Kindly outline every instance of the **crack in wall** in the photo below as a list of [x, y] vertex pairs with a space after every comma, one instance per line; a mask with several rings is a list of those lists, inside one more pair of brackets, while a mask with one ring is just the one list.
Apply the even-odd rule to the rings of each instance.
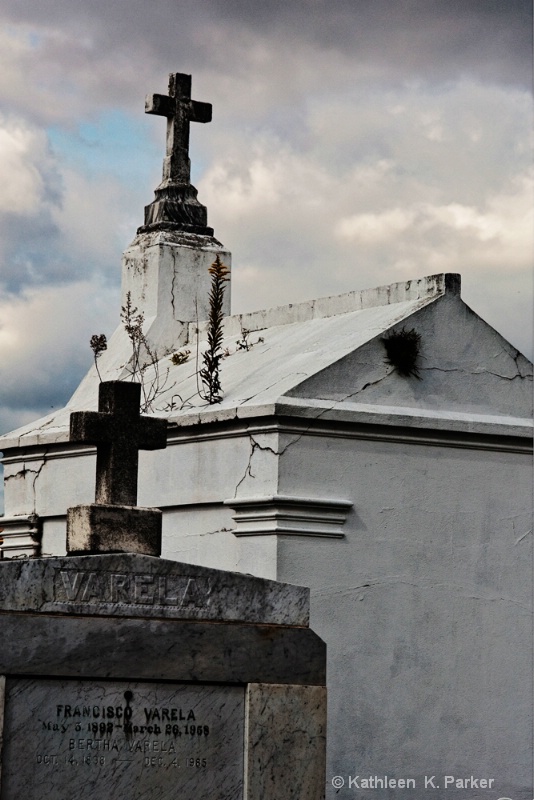
[[352, 393], [343, 398], [341, 402], [345, 402], [358, 394], [362, 392], [369, 387], [374, 386], [380, 383], [388, 377], [392, 373], [389, 370], [386, 374], [374, 381], [366, 383], [363, 387]]
[[[260, 447], [258, 443], [254, 441], [252, 435], [249, 435], [249, 440], [251, 445], [251, 449], [249, 455], [248, 462], [244, 473], [242, 477], [237, 484], [234, 493], [234, 497], [236, 497], [240, 486], [245, 480], [248, 476], [254, 479], [256, 476], [252, 474], [252, 460], [255, 450]], [[271, 449], [271, 452], [276, 452]]]
[[446, 373], [455, 372], [459, 372], [470, 376], [484, 374], [492, 375], [500, 378], [504, 380], [512, 381], [518, 379], [516, 378], [523, 379], [532, 380], [532, 375], [522, 375], [518, 367], [518, 373], [513, 376], [507, 376], [490, 370], [484, 369], [477, 370], [473, 372], [458, 368], [423, 367], [421, 367], [419, 371], [438, 371]]
[[176, 320], [175, 299], [175, 283], [177, 275], [176, 260], [176, 253], [172, 250], [173, 268], [173, 273], [171, 283], [171, 303], [173, 315], [173, 320]]
[[35, 473], [32, 484], [33, 500], [33, 513], [37, 513], [36, 508], [37, 503], [36, 500], [36, 483], [42, 471], [45, 466], [47, 454], [46, 451], [43, 455], [43, 460], [38, 470], [31, 471]]
[[[234, 496], [236, 498], [240, 486], [246, 479], [248, 475], [254, 479], [256, 476], [252, 474], [252, 458], [256, 450], [271, 452], [274, 456], [281, 456], [285, 454], [288, 449], [300, 441], [311, 429], [314, 423], [337, 406], [347, 401], [365, 389], [370, 384], [366, 384], [362, 389], [347, 394], [342, 398], [333, 402], [328, 406], [312, 416], [310, 422], [301, 433], [297, 435], [280, 450], [275, 450], [271, 447], [261, 445], [255, 440], [253, 435], [249, 433], [249, 439], [251, 446], [248, 462], [243, 475], [236, 485]], [[392, 370], [389, 370], [385, 375], [378, 379], [375, 383], [381, 382], [391, 374]]]
[[314, 596], [325, 597], [345, 596], [368, 588], [388, 588], [397, 585], [404, 585], [426, 590], [434, 590], [445, 589], [458, 592], [466, 599], [478, 600], [486, 602], [504, 602], [518, 607], [530, 613], [533, 611], [531, 607], [517, 600], [500, 595], [491, 595], [477, 594], [464, 585], [452, 582], [436, 582], [411, 580], [404, 576], [384, 576], [383, 579], [370, 580], [362, 584], [335, 589], [325, 588], [314, 592]]
[[532, 533], [532, 529], [531, 529], [527, 531], [517, 539], [514, 543], [515, 547], [516, 546], [528, 536]]
[[[262, 387], [260, 391], [239, 401], [239, 407], [254, 399], [259, 395], [263, 394], [271, 389], [275, 386], [286, 381], [290, 376], [293, 377], [301, 376], [301, 375], [305, 378], [309, 377], [309, 374], [304, 372], [295, 372], [278, 379], [274, 382], [265, 387]], [[267, 346], [264, 352], [268, 352], [272, 348]], [[238, 351], [234, 352], [229, 355], [235, 355]]]
[[44, 452], [42, 462], [37, 469], [33, 469], [25, 465], [15, 473], [4, 477], [4, 484], [6, 484], [12, 480], [19, 479], [25, 480], [27, 475], [33, 475], [33, 478], [31, 488], [33, 496], [32, 506], [32, 510], [31, 514], [36, 514], [36, 483], [46, 463], [47, 454]]
[[191, 534], [191, 536], [195, 536], [195, 535], [199, 537], [209, 536], [220, 533], [227, 532], [233, 532], [232, 528], [223, 527], [212, 531], [203, 532], [196, 534]]
[[[522, 373], [520, 364], [519, 363], [519, 359], [522, 358], [525, 360], [524, 356], [517, 350], [515, 350], [515, 354], [513, 357], [514, 362], [515, 362], [518, 373], [523, 377], [532, 379], [532, 373], [530, 372]], [[527, 366], [529, 363], [527, 360]], [[528, 365], [527, 368], [528, 370]]]
[[[311, 423], [303, 432], [297, 435], [280, 450], [276, 450], [268, 445], [262, 445], [254, 439], [254, 435], [249, 433], [249, 440], [251, 447], [247, 466], [243, 475], [236, 485], [234, 497], [237, 497], [238, 489], [248, 476], [255, 479], [256, 475], [252, 474], [252, 460], [254, 453], [258, 450], [262, 452], [269, 452], [278, 457], [283, 456], [289, 448], [296, 444], [300, 439], [308, 433], [311, 427]], [[313, 417], [314, 421], [330, 409], [324, 409], [317, 415]]]

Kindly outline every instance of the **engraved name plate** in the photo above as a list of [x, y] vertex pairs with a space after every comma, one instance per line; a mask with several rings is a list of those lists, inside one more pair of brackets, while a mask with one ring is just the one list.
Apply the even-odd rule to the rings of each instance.
[[0, 779], [0, 800], [41, 800], [46, 797], [56, 800], [111, 800], [118, 798], [132, 800], [197, 800], [243, 800], [244, 687], [111, 681], [8, 678], [6, 684], [4, 718], [4, 742]]

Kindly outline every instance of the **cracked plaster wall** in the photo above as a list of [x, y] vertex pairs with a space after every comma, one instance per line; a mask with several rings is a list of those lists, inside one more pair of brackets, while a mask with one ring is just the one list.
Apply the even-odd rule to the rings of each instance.
[[5, 516], [18, 515], [28, 515], [36, 513], [37, 501], [36, 497], [42, 474], [47, 465], [43, 456], [36, 459], [24, 459], [20, 462], [6, 465], [4, 470]]
[[65, 451], [60, 455], [45, 451], [24, 459], [22, 463], [6, 464], [5, 473], [6, 490], [5, 495], [6, 501], [5, 516], [36, 513], [41, 517], [63, 515], [69, 505], [94, 502], [96, 456], [89, 452], [82, 454], [70, 454], [65, 459]]
[[[179, 430], [167, 450], [141, 454], [139, 504], [169, 506], [164, 516], [164, 556], [254, 574], [312, 587], [312, 626], [329, 647], [329, 775], [353, 774], [356, 763], [361, 774], [397, 773], [432, 774], [446, 770], [495, 775], [508, 782], [502, 796], [524, 798], [532, 759], [529, 694], [532, 650], [532, 598], [531, 460], [528, 455], [491, 449], [493, 445], [452, 447], [402, 441], [364, 440], [348, 425], [321, 429], [308, 420], [285, 432], [251, 423], [218, 429], [202, 427], [193, 435]], [[282, 536], [235, 538], [230, 508], [221, 505], [226, 498], [278, 494], [302, 497], [335, 497], [353, 502], [341, 541]], [[68, 462], [49, 453], [36, 481], [37, 512], [55, 514], [62, 502], [66, 506], [87, 500], [94, 480], [94, 456], [78, 457]], [[44, 553], [57, 552], [61, 539], [61, 518], [45, 519]], [[27, 497], [31, 499], [38, 459], [34, 471], [19, 477], [27, 483]], [[336, 796], [329, 786], [327, 800]]]
[[[124, 254], [122, 280], [122, 305], [126, 304], [126, 294], [130, 292], [133, 305], [143, 312], [146, 319], [153, 318], [154, 322], [147, 334], [149, 338], [158, 349], [177, 348], [187, 340], [189, 322], [202, 321], [208, 318], [211, 277], [208, 271], [218, 253], [226, 266], [231, 267], [231, 254], [213, 237], [200, 237], [190, 234], [164, 231], [138, 236]], [[224, 304], [224, 315], [230, 314], [230, 288], [228, 284]]]
[[[345, 524], [344, 540], [327, 541], [280, 537], [277, 557], [279, 581], [311, 586], [311, 626], [328, 644], [329, 708], [329, 775], [379, 774], [400, 775], [464, 774], [496, 777], [500, 796], [528, 798], [531, 791], [532, 747], [532, 462], [529, 454], [419, 444], [357, 440], [348, 434], [329, 439], [303, 434], [297, 446], [287, 448], [280, 463], [279, 490], [289, 494], [321, 492], [353, 500], [354, 507]], [[337, 797], [332, 787], [327, 787], [327, 800]], [[409, 796], [427, 797], [424, 789]]]
[[418, 364], [420, 379], [401, 377], [386, 361], [386, 352], [380, 336], [311, 377], [289, 392], [287, 396], [317, 398], [339, 402], [346, 401], [416, 408], [522, 416], [528, 419], [532, 418], [532, 365], [499, 334], [479, 317], [457, 296], [447, 295], [413, 314], [406, 323], [398, 323], [393, 329], [414, 328], [421, 336], [421, 352]]
[[[243, 428], [239, 426], [232, 432], [206, 433], [200, 430], [171, 442], [164, 451], [140, 451], [139, 462], [138, 505], [164, 508], [163, 535], [163, 557], [220, 568], [253, 572], [263, 577], [276, 577], [276, 547], [264, 542], [252, 549], [248, 541], [241, 542], [229, 532], [234, 526], [231, 509], [223, 505], [223, 500], [237, 496], [256, 494], [276, 494], [278, 482], [278, 433], [253, 426]], [[63, 450], [31, 462], [31, 469], [10, 478], [19, 483], [15, 492], [8, 481], [10, 505], [5, 514], [36, 513], [44, 519], [42, 547], [44, 553], [64, 553], [65, 515], [67, 507], [94, 501], [95, 470], [96, 456], [88, 450], [76, 457], [65, 458], [69, 451]], [[263, 555], [258, 559], [258, 548]]]
[[231, 571], [238, 571], [238, 554], [239, 544], [231, 532], [234, 526], [230, 510], [218, 502], [211, 505], [196, 505], [178, 509], [169, 509], [164, 516], [163, 527], [163, 542], [162, 557], [191, 564], [198, 564]]

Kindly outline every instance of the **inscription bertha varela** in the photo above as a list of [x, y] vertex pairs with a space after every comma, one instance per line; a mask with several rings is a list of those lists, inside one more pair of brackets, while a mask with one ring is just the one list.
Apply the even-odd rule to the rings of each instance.
[[[179, 685], [136, 682], [7, 678], [5, 703], [5, 737], [1, 797], [49, 797], [55, 800], [69, 800], [80, 795], [86, 800], [101, 800], [111, 797], [170, 799], [208, 796], [214, 800], [238, 800], [242, 797], [243, 761], [244, 687]], [[25, 762], [33, 768], [23, 769]]]

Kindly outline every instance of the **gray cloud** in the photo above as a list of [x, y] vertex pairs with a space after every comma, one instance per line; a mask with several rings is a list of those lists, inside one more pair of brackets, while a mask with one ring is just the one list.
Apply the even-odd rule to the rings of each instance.
[[350, 50], [356, 60], [360, 58], [391, 68], [400, 66], [404, 75], [410, 69], [444, 77], [453, 77], [466, 69], [477, 75], [491, 76], [531, 83], [530, 67], [532, 35], [532, 4], [526, 0], [468, 0], [394, 0], [336, 0], [335, 4], [327, 0], [267, 0], [261, 3], [253, 3], [248, 0], [212, 0], [211, 6], [216, 9], [221, 19], [236, 26], [245, 25], [265, 34], [284, 33], [288, 38], [307, 39], [321, 47]]
[[41, 0], [36, 4], [6, 0], [2, 14], [9, 21], [41, 26], [44, 38], [40, 55], [41, 66], [54, 72], [54, 64], [69, 66], [62, 78], [67, 89], [71, 77], [84, 73], [86, 94], [101, 92], [101, 101], [134, 103], [134, 88], [140, 77], [132, 68], [131, 54], [135, 51], [137, 64], [143, 64], [143, 75], [155, 75], [160, 68], [200, 71], [225, 63], [226, 73], [238, 73], [242, 65], [246, 66], [251, 34], [257, 47], [269, 48], [272, 41], [282, 42], [293, 50], [310, 45], [332, 53], [343, 52], [356, 65], [365, 65], [367, 72], [394, 82], [412, 76], [435, 80], [452, 80], [465, 73], [483, 79], [531, 85], [532, 7], [529, 0], [394, 0], [265, 0], [259, 3], [248, 0], [157, 0], [131, 0], [127, 3], [100, 0], [84, 3], [67, 0]]
[[11, 409], [8, 419], [13, 420], [16, 412], [20, 419], [25, 419], [29, 410], [35, 410], [34, 416], [47, 413], [50, 407], [63, 405], [93, 362], [88, 340], [93, 333], [105, 332], [109, 335], [114, 327], [115, 308], [118, 302], [118, 290], [111, 291], [105, 282], [93, 279], [55, 286], [33, 288], [17, 295], [4, 294], [0, 299], [0, 408]]

